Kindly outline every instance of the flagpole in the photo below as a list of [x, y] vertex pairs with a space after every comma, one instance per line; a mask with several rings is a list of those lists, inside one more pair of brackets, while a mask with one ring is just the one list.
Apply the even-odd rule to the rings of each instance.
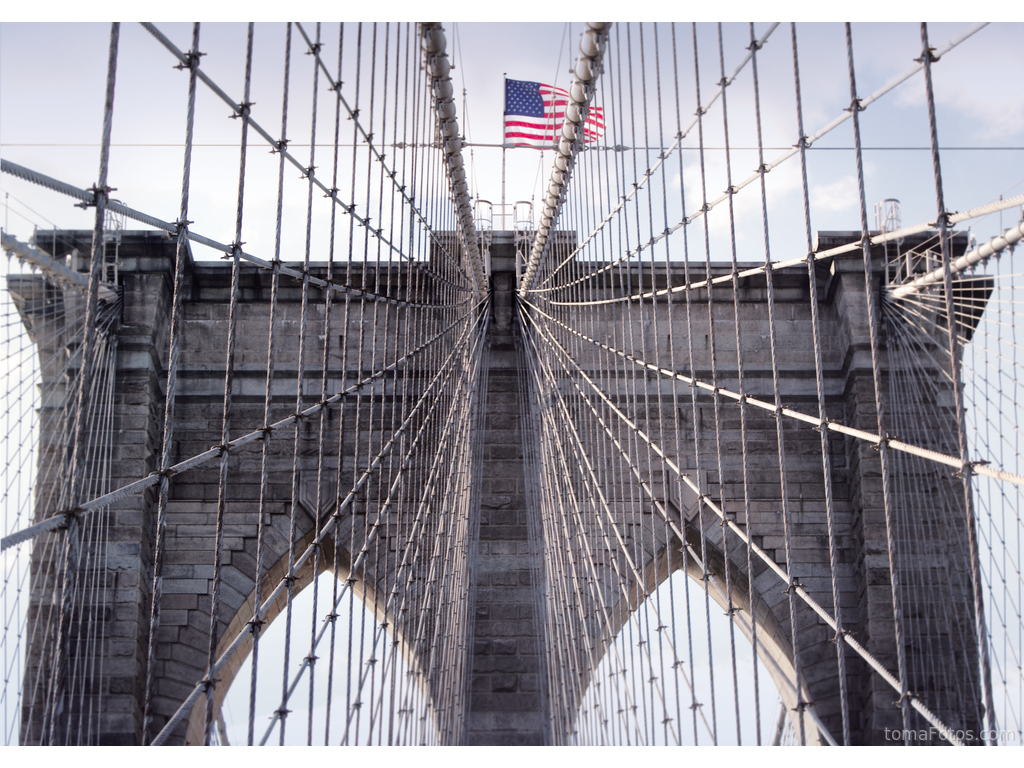
[[[505, 135], [505, 117], [503, 112], [502, 140], [502, 170], [501, 193], [501, 201], [502, 231], [506, 230], [505, 211], [505, 185], [506, 169], [505, 162], [506, 158]], [[503, 95], [507, 104], [507, 73], [503, 73]]]

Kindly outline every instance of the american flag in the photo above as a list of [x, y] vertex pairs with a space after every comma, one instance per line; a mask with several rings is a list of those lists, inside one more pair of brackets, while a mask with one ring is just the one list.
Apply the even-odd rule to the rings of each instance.
[[[568, 90], [536, 82], [505, 79], [504, 141], [519, 146], [535, 146], [548, 148], [560, 140], [565, 108], [569, 100]], [[599, 138], [604, 132], [603, 111], [598, 107], [590, 107], [585, 127], [584, 140], [589, 141]]]

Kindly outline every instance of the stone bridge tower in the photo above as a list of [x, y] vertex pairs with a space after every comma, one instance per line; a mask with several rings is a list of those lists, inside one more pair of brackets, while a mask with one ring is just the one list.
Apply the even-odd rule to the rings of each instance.
[[[464, 656], [444, 663], [466, 665], [470, 687], [462, 699], [465, 740], [471, 744], [542, 744], [552, 740], [545, 688], [558, 672], [543, 667], [545, 644], [564, 642], [544, 623], [545, 577], [538, 554], [550, 541], [528, 490], [535, 476], [537, 407], [525, 367], [524, 336], [514, 298], [516, 270], [514, 234], [494, 232], [490, 255], [491, 317], [484, 362], [483, 417], [462, 460], [482, 463], [482, 480], [472, 510], [471, 579], [462, 598], [474, 617]], [[155, 232], [125, 232], [120, 251], [121, 314], [112, 332], [116, 337], [112, 488], [151, 474], [160, 445], [174, 253], [174, 244]], [[954, 478], [935, 472], [919, 490], [897, 489], [934, 499], [929, 540], [901, 536], [905, 576], [912, 581], [923, 571], [942, 572], [927, 600], [915, 605], [908, 654], [921, 656], [914, 670], [953, 670], [944, 676], [915, 673], [910, 688], [928, 699], [942, 718], [957, 727], [978, 727], [981, 721], [966, 546], [959, 534], [964, 514], [948, 491]], [[151, 734], [160, 728], [204, 675], [212, 575], [208, 542], [217, 504], [217, 470], [199, 469], [171, 483]], [[693, 543], [705, 528], [712, 597], [724, 605], [725, 572], [732, 572], [733, 604], [745, 606], [753, 593], [756, 616], [740, 609], [734, 619], [746, 634], [756, 624], [774, 683], [796, 714], [808, 700], [832, 734], [840, 731], [834, 672], [836, 650], [828, 628], [805, 608], [797, 616], [803, 679], [794, 678], [787, 597], [775, 574], [763, 564], [749, 574], [743, 553], [723, 553], [721, 525], [696, 513], [694, 498], [679, 498], [664, 479], [657, 493]], [[151, 491], [121, 499], [111, 506], [109, 572], [104, 578], [106, 661], [101, 744], [136, 744], [143, 741], [143, 690], [156, 500]], [[888, 576], [878, 454], [870, 445], [836, 436], [831, 441], [840, 595], [847, 630], [889, 669], [896, 669], [891, 590]], [[191, 261], [187, 264], [174, 449], [176, 458], [190, 457], [218, 444], [230, 265]], [[853, 427], [873, 430], [875, 414], [861, 256], [856, 254], [819, 267], [827, 400], [832, 417]], [[831, 603], [819, 433], [800, 424], [787, 428], [788, 476], [799, 502], [793, 516], [793, 575], [826, 606]], [[220, 635], [229, 638], [249, 620], [256, 583], [255, 529], [260, 467], [256, 452], [231, 457], [232, 495], [226, 505]], [[317, 489], [314, 455], [301, 453], [299, 499], [293, 499], [288, 452], [272, 452], [264, 595], [288, 564], [288, 511], [296, 500], [301, 510], [293, 541], [303, 547], [330, 508], [317, 498], [334, 498], [337, 488]], [[776, 271], [775, 291], [780, 323], [782, 388], [789, 406], [812, 413], [816, 407], [806, 271], [803, 267]], [[243, 341], [266, 332], [270, 274], [243, 266], [232, 422], [262, 424], [266, 348]], [[847, 667], [855, 743], [880, 743], [884, 729], [901, 727], [894, 695], [860, 659], [849, 653]], [[784, 562], [777, 458], [754, 456], [750, 470], [755, 489], [750, 520], [734, 518], [775, 561]], [[740, 307], [751, 395], [770, 393], [763, 276], [741, 280]], [[380, 483], [367, 484], [328, 546], [340, 550], [342, 567], [352, 565], [365, 543], [361, 520], [381, 503]], [[648, 594], [680, 563], [682, 542], [654, 526], [653, 506], [637, 535], [658, 537]], [[683, 346], [687, 334], [694, 340], [695, 369], [708, 369], [707, 313], [689, 329], [680, 321], [651, 344]], [[741, 496], [738, 448], [728, 450], [721, 475], [706, 468], [697, 481], [727, 501]], [[393, 575], [370, 554], [352, 574], [361, 595], [382, 594]], [[297, 332], [299, 291], [282, 280], [278, 320], [283, 335]], [[39, 339], [48, 337], [34, 316], [34, 280], [20, 284], [19, 312]], [[172, 736], [172, 743], [202, 743], [202, 702]], [[382, 434], [346, 435], [338, 460], [351, 472], [357, 441], [379, 444]], [[620, 626], [643, 597], [609, 593], [607, 599]], [[754, 414], [748, 428], [762, 441], [772, 440], [774, 417]], [[659, 418], [677, 420], [685, 433], [701, 429], [687, 407]], [[738, 446], [739, 418], [730, 410], [723, 425], [725, 439]], [[87, 251], [89, 232], [63, 232], [60, 239]], [[294, 378], [298, 360], [285, 348], [278, 368]], [[218, 703], [241, 662], [241, 657], [221, 674]], [[339, 351], [359, 332], [355, 319], [335, 340]], [[312, 565], [296, 576], [298, 590], [316, 577]], [[820, 241], [856, 239], [860, 233], [822, 233]], [[945, 389], [928, 409], [955, 407]], [[400, 396], [392, 382], [384, 380], [381, 401]], [[403, 276], [396, 270], [388, 289], [401, 294]], [[697, 408], [698, 423], [709, 418], [710, 400]], [[601, 649], [601, 629], [595, 625], [589, 642]], [[290, 406], [283, 395], [273, 406], [284, 415]], [[388, 414], [365, 412], [363, 426]], [[32, 591], [37, 604], [48, 599], [43, 588]], [[40, 560], [36, 575], [40, 585], [48, 564]], [[359, 374], [338, 369], [338, 383]], [[722, 288], [722, 304], [731, 303], [730, 289]]]

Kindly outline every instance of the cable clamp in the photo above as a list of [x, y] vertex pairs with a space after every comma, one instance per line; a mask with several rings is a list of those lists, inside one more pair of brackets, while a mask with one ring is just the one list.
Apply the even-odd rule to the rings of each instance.
[[234, 112], [230, 115], [228, 117], [232, 119], [236, 119], [240, 117], [246, 118], [250, 117], [251, 107], [255, 102], [244, 101], [239, 103]]
[[224, 261], [241, 255], [242, 251], [242, 246], [244, 245], [244, 241], [235, 241], [229, 245], [230, 250], [225, 252], [225, 254], [221, 257]]
[[56, 514], [64, 516], [63, 522], [58, 526], [57, 530], [65, 530], [69, 526], [72, 519], [80, 519], [84, 511], [81, 507], [74, 507], [59, 512]]
[[98, 203], [100, 194], [105, 198], [104, 205], [109, 199], [109, 193], [116, 190], [117, 188], [106, 186], [101, 187], [94, 185], [87, 190], [93, 197], [92, 201], [83, 201], [74, 205], [84, 210], [90, 207], [95, 207]]
[[320, 41], [315, 43], [309, 44], [309, 50], [305, 52], [307, 55], [311, 55], [318, 56], [323, 44]]
[[305, 179], [309, 179], [313, 176], [316, 166], [312, 165], [304, 168], [302, 174], [300, 178]]
[[263, 427], [260, 431], [263, 434], [257, 439], [262, 441], [267, 442], [272, 435], [273, 430], [274, 432], [274, 427], [268, 425]]
[[245, 624], [250, 628], [250, 632], [255, 635], [259, 634], [260, 629], [266, 622], [259, 618], [255, 617]]
[[314, 654], [310, 654], [303, 659], [311, 666], [313, 666], [319, 657]]
[[190, 51], [182, 55], [184, 60], [173, 68], [180, 70], [190, 69], [194, 66], [198, 66], [199, 59], [206, 54], [198, 51]]
[[175, 225], [175, 230], [174, 234], [176, 237], [181, 235], [183, 231], [187, 233], [189, 224], [194, 223], [194, 221], [186, 219], [175, 220], [174, 227]]
[[747, 50], [756, 51], [760, 50], [764, 46], [761, 42], [756, 40], [752, 40], [750, 46], [748, 46]]
[[829, 642], [838, 643], [841, 637], [843, 637], [851, 635], [851, 631], [844, 629], [837, 631], [833, 636]]
[[339, 92], [343, 84], [343, 80], [333, 81], [332, 79], [330, 86], [328, 87], [328, 91]]
[[173, 477], [176, 473], [172, 467], [167, 467], [169, 468], [154, 470], [153, 474], [154, 474], [160, 477], [164, 477], [169, 478]]
[[914, 59], [915, 63], [923, 64], [926, 57], [929, 63], [934, 63], [940, 60], [941, 56], [937, 56], [934, 54], [935, 48], [930, 46], [923, 52], [921, 57]]
[[977, 466], [985, 466], [991, 463], [985, 460], [980, 460], [978, 461], [968, 461], [964, 463], [960, 469], [953, 472], [952, 476], [961, 480], [964, 476], [969, 477], [976, 474], [974, 467]]
[[230, 455], [231, 449], [231, 443], [229, 442], [218, 444], [212, 447], [219, 450], [218, 456], [222, 457], [225, 455]]
[[275, 714], [279, 716], [281, 720], [284, 720], [291, 711], [285, 707], [282, 707], [276, 710], [275, 709]]
[[799, 588], [804, 588], [804, 585], [799, 581], [797, 577], [793, 576], [790, 580], [789, 585], [784, 591], [784, 594], [789, 595], [791, 590]]
[[277, 141], [276, 141], [270, 151], [270, 154], [274, 154], [280, 152], [284, 152], [286, 149], [288, 144], [288, 140], [283, 138]]
[[208, 676], [199, 681], [199, 683], [203, 688], [203, 692], [207, 693], [215, 688], [216, 684], [219, 682], [219, 678], [212, 678]]
[[865, 109], [860, 99], [854, 97], [851, 101], [851, 106], [843, 110], [849, 112], [852, 114], [861, 111]]
[[893, 702], [893, 706], [900, 707], [905, 702], [912, 702], [919, 699], [918, 695], [908, 691], [907, 693], [901, 694], [899, 698]]

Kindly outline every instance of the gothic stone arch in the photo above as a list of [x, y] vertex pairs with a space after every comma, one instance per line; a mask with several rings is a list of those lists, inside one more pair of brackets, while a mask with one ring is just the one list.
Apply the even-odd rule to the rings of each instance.
[[[527, 383], [519, 379], [514, 314], [496, 297], [502, 320], [490, 339], [484, 466], [474, 558], [475, 641], [469, 652], [474, 678], [465, 714], [470, 743], [538, 743], [546, 739], [539, 664], [541, 644], [559, 640], [545, 636], [539, 618], [534, 560], [539, 542], [527, 499], [523, 441], [531, 437], [519, 429]], [[158, 233], [126, 232], [122, 240], [120, 278], [124, 299], [117, 339], [113, 488], [152, 473], [161, 438], [174, 245]], [[205, 466], [171, 483], [152, 732], [158, 730], [205, 674], [212, 571], [210, 539], [217, 502], [217, 469]], [[871, 445], [832, 435], [831, 439], [839, 588], [846, 628], [892, 671], [896, 662], [877, 451]], [[102, 743], [140, 743], [156, 496], [149, 491], [113, 503], [105, 631], [111, 652], [103, 681], [106, 709], [101, 719]], [[777, 563], [785, 563], [774, 417], [750, 409], [751, 445], [765, 445], [749, 465], [750, 521], [743, 517], [738, 409], [723, 409], [723, 467], [718, 474], [711, 404], [702, 398], [695, 426], [686, 386], [649, 377], [647, 387], [679, 391], [680, 409], [659, 414], [664, 424], [678, 418], [684, 446], [677, 458], [683, 471], [694, 473], [692, 431], [699, 428], [702, 482]], [[195, 262], [187, 272], [174, 456], [193, 456], [219, 443], [230, 265]], [[819, 266], [826, 390], [831, 418], [873, 432], [875, 416], [862, 267], [859, 255]], [[937, 603], [957, 606], [958, 626], [942, 628], [942, 643], [912, 636], [908, 653], [931, 647], [931, 664], [956, 670], [957, 690], [941, 690], [937, 679], [911, 680], [911, 689], [939, 702], [937, 714], [955, 727], [977, 727], [979, 698], [963, 544], [954, 534], [962, 510], [936, 502], [946, 547], [947, 592], [913, 610], [938, 624]], [[785, 431], [794, 576], [826, 607], [832, 606], [819, 434], [804, 425], [787, 423]], [[255, 518], [259, 497], [260, 452], [250, 450], [231, 457], [232, 497], [226, 503], [223, 595], [218, 618], [221, 638], [240, 628], [255, 587]], [[269, 274], [243, 266], [238, 338], [243, 339], [236, 357], [232, 423], [236, 429], [262, 424]], [[814, 414], [816, 405], [806, 272], [803, 267], [775, 272], [782, 386], [788, 404]], [[775, 657], [780, 677], [791, 670], [788, 599], [776, 575], [760, 564], [746, 577], [745, 552], [731, 547], [735, 605], [746, 606], [746, 588], [757, 595], [759, 635]], [[828, 628], [802, 607], [797, 620], [804, 678], [801, 682], [830, 732], [839, 733], [839, 704], [834, 682], [835, 650]], [[847, 653], [853, 736], [857, 743], [881, 743], [883, 729], [901, 727], [893, 692], [853, 654]], [[750, 394], [771, 394], [764, 280], [754, 276], [739, 283], [744, 362]], [[284, 437], [273, 436], [267, 510], [267, 564], [280, 573], [287, 554], [293, 476]], [[675, 325], [648, 343], [684, 351], [687, 334], [694, 340], [697, 377], [709, 379], [706, 294], [696, 293], [692, 329], [677, 312]], [[330, 514], [331, 502], [314, 509], [316, 455], [300, 452], [301, 495], [294, 539], [297, 548], [309, 541], [317, 515]], [[285, 345], [279, 351], [273, 417], [294, 407], [295, 348]], [[515, 269], [512, 233], [495, 233], [491, 251], [492, 283], [507, 292]], [[298, 328], [298, 289], [282, 280], [279, 326], [286, 335]], [[725, 567], [720, 527], [704, 516], [710, 568], [717, 584]], [[732, 292], [714, 288], [716, 327], [721, 339], [731, 335]], [[655, 565], [648, 593], [667, 575], [668, 549], [680, 544], [664, 537], [660, 549], [647, 555]], [[358, 501], [353, 520], [373, 509], [387, 485], [386, 470]], [[718, 351], [723, 386], [734, 386], [735, 349]], [[345, 436], [342, 477], [351, 477], [354, 434]], [[196, 741], [195, 718], [174, 732], [171, 742]], [[363, 456], [381, 445], [381, 432], [361, 436]], [[820, 243], [855, 241], [860, 233], [823, 233]], [[672, 479], [663, 477], [655, 495], [670, 507]], [[64, 232], [61, 237], [88, 248], [89, 232]], [[620, 622], [637, 606], [611, 599]], [[945, 497], [940, 486], [953, 480], [939, 476], [930, 488], [935, 498]], [[908, 553], [927, 552], [928, 541], [907, 541]], [[307, 322], [314, 339], [320, 319], [315, 308]], [[644, 513], [649, 527], [656, 511], [649, 504]], [[324, 488], [321, 499], [332, 499], [335, 488]], [[360, 423], [383, 415], [366, 411]], [[913, 556], [906, 568], [925, 567]], [[341, 540], [362, 544], [344, 531]]]

